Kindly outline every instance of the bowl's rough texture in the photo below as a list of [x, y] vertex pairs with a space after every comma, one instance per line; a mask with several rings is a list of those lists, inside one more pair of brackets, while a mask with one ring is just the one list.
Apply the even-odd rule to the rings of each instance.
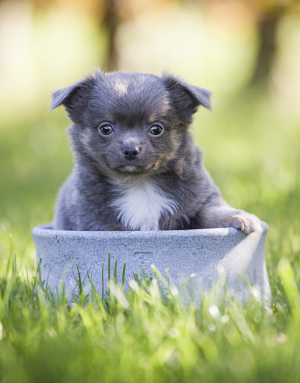
[[163, 276], [167, 278], [166, 269], [168, 269], [174, 285], [178, 287], [193, 274], [193, 284], [200, 286], [204, 291], [211, 287], [213, 282], [219, 279], [221, 269], [226, 277], [228, 287], [245, 299], [248, 295], [250, 290], [247, 284], [256, 286], [261, 293], [262, 301], [267, 302], [270, 297], [270, 287], [267, 274], [265, 260], [265, 244], [268, 227], [266, 223], [262, 223], [261, 231], [247, 235], [233, 228], [175, 231], [117, 232], [61, 231], [53, 230], [50, 224], [38, 226], [33, 229], [32, 233], [36, 249], [37, 265], [42, 257], [41, 268], [42, 279], [52, 288], [60, 287], [63, 281], [68, 294], [76, 288], [77, 264], [83, 281], [85, 279], [85, 293], [90, 289], [89, 278], [84, 278], [88, 271], [98, 292], [102, 294], [102, 268], [104, 264], [104, 285], [107, 290], [108, 274], [108, 254], [110, 253], [112, 275], [115, 263], [117, 259], [117, 278], [121, 282], [124, 262], [126, 262], [126, 269], [125, 280], [130, 281], [133, 277], [133, 273], [137, 273], [141, 277], [144, 271], [146, 275], [154, 277], [154, 273], [151, 267], [153, 263]]

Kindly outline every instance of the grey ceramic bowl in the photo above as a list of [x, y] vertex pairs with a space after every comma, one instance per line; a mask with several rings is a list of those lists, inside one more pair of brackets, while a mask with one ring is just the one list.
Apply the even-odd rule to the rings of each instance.
[[[264, 301], [268, 301], [270, 294], [270, 288], [266, 270], [265, 257], [265, 243], [268, 227], [266, 223], [262, 223], [261, 231], [247, 235], [233, 228], [176, 231], [120, 232], [61, 231], [53, 230], [50, 224], [38, 226], [33, 229], [32, 233], [36, 249], [37, 265], [41, 258], [41, 277], [53, 288], [57, 288], [63, 280], [68, 294], [76, 287], [77, 263], [82, 279], [89, 273], [97, 290], [101, 295], [102, 287], [102, 267], [104, 264], [104, 285], [107, 289], [107, 282], [108, 254], [110, 253], [112, 274], [116, 259], [118, 281], [121, 281], [124, 262], [126, 262], [126, 272], [125, 277], [127, 281], [133, 279], [133, 272], [142, 277], [143, 269], [146, 275], [153, 276], [152, 263], [167, 278], [166, 271], [168, 268], [174, 284], [178, 287], [193, 274], [193, 281], [202, 286], [203, 291], [209, 289], [213, 282], [219, 279], [221, 269], [228, 282], [228, 287], [245, 297], [250, 292], [247, 283], [255, 285], [261, 293]], [[89, 291], [90, 285], [86, 277], [85, 291]]]

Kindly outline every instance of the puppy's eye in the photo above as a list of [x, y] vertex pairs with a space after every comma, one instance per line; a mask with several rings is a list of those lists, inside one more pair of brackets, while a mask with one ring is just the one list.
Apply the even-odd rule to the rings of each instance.
[[152, 135], [157, 136], [161, 135], [163, 131], [163, 127], [160, 125], [155, 124], [150, 127], [149, 132]]
[[105, 136], [111, 135], [114, 131], [111, 125], [107, 124], [104, 124], [99, 126], [98, 130], [100, 133], [101, 134]]

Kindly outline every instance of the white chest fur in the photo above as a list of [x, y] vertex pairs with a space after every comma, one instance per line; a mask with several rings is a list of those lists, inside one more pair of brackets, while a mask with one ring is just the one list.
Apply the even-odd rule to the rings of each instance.
[[118, 211], [118, 218], [128, 230], [133, 230], [148, 231], [159, 230], [159, 220], [162, 215], [173, 214], [176, 210], [176, 202], [166, 196], [158, 186], [149, 179], [133, 179], [127, 182], [115, 185], [116, 197], [111, 205]]

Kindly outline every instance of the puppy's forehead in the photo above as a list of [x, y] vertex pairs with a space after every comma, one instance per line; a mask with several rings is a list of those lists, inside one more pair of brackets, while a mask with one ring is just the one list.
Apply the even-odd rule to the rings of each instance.
[[107, 113], [126, 120], [129, 119], [154, 119], [162, 117], [168, 113], [170, 105], [169, 95], [160, 78], [152, 75], [133, 73], [118, 72], [112, 74], [106, 75], [101, 94], [101, 100], [104, 100], [105, 108]]

